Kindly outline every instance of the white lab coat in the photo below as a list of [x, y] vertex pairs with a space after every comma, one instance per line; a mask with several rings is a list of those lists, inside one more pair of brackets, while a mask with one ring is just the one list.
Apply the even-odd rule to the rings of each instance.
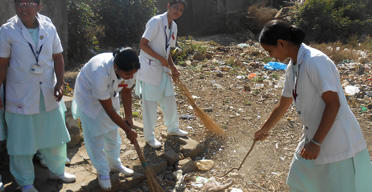
[[[175, 47], [177, 38], [177, 24], [172, 20], [171, 31], [168, 26], [167, 11], [166, 13], [152, 17], [146, 24], [146, 29], [142, 37], [149, 41], [149, 45], [153, 51], [167, 59], [168, 59], [171, 47]], [[159, 86], [163, 70], [170, 72], [168, 68], [162, 66], [160, 61], [149, 55], [141, 49], [140, 54], [140, 58], [141, 68], [137, 71], [136, 79], [152, 85]]]
[[298, 52], [297, 61], [297, 67], [299, 67], [299, 74], [297, 74], [292, 61], [287, 67], [285, 84], [283, 89], [282, 96], [287, 97], [293, 97], [292, 91], [296, 88], [295, 83], [296, 76], [298, 76], [297, 95], [295, 103], [296, 109], [304, 126], [304, 135], [297, 148], [296, 153], [299, 153], [304, 146], [306, 140], [310, 141], [316, 133], [322, 117], [325, 106], [325, 104], [321, 97], [323, 93], [328, 91], [337, 92], [341, 105], [333, 125], [322, 143], [322, 147], [319, 155], [315, 162], [317, 164], [325, 164], [344, 160], [352, 157], [357, 153], [367, 148], [361, 129], [354, 115], [349, 108], [343, 89], [340, 83], [340, 78], [339, 73], [334, 63], [323, 53], [302, 43]]
[[[46, 111], [50, 111], [56, 109], [60, 104], [55, 100], [53, 92], [56, 81], [54, 66], [53, 54], [60, 54], [63, 50], [60, 39], [54, 26], [50, 21], [38, 20], [40, 29], [39, 34], [39, 40], [37, 48], [27, 29], [23, 24], [21, 20], [18, 17], [11, 20], [2, 26], [0, 30], [0, 57], [5, 58], [10, 58], [10, 62], [7, 75], [6, 98], [6, 111], [14, 113], [28, 115], [39, 113], [40, 89], [42, 90], [45, 102]], [[43, 75], [38, 75], [31, 73], [31, 66], [36, 64], [36, 59], [31, 48], [30, 49], [29, 42], [35, 52], [41, 50], [38, 64], [44, 68]]]
[[[99, 100], [106, 100], [110, 98], [112, 99], [113, 105], [115, 110], [119, 110], [120, 106], [119, 99], [119, 94], [122, 88], [131, 88], [134, 83], [134, 79], [125, 80], [120, 78], [118, 79], [114, 69], [114, 58], [112, 53], [103, 53], [95, 56], [89, 61], [84, 66], [81, 70], [76, 80], [75, 86], [74, 95], [73, 99], [80, 111], [84, 112], [88, 116], [93, 119], [96, 119], [101, 110], [104, 110]], [[72, 110], [76, 115], [76, 107], [74, 104]]]

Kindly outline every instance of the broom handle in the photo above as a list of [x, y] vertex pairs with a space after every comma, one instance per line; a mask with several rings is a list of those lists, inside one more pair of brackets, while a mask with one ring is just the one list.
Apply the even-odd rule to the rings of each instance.
[[256, 142], [256, 140], [254, 140], [254, 141], [251, 146], [251, 147], [243, 160], [238, 168], [233, 168], [227, 172], [223, 175], [220, 177], [224, 177], [225, 176], [235, 169], [238, 170], [240, 170], [246, 159], [249, 155], [253, 149]]
[[[144, 167], [145, 167], [144, 165], [146, 162], [145, 158], [142, 152], [141, 148], [140, 148], [138, 143], [136, 139], [134, 143], [135, 144], [133, 144], [139, 157], [141, 162]], [[128, 126], [131, 127], [128, 121], [125, 121]]]

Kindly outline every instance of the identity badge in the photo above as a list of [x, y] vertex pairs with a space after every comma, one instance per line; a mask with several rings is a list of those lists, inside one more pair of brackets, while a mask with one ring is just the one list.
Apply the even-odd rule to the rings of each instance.
[[44, 71], [44, 68], [42, 66], [38, 65], [32, 65], [31, 68], [31, 73], [39, 75], [42, 75]]

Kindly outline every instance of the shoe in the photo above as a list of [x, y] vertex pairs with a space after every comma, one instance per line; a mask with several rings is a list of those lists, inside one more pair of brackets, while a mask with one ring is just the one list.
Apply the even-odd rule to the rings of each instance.
[[71, 161], [67, 156], [66, 159], [65, 165], [70, 165], [71, 163]]
[[4, 186], [2, 182], [0, 182], [0, 192], [1, 192], [5, 191]]
[[102, 190], [106, 191], [110, 191], [112, 186], [111, 185], [110, 177], [108, 176], [104, 176], [98, 175], [98, 183]]
[[33, 185], [24, 185], [26, 186], [21, 186], [16, 189], [20, 189], [21, 191], [22, 192], [38, 192], [34, 187]]
[[75, 181], [76, 180], [76, 176], [68, 173], [66, 172], [64, 172], [64, 174], [58, 176], [52, 173], [51, 172], [49, 178], [53, 180], [60, 180], [64, 182], [65, 183], [71, 183]]
[[166, 134], [170, 135], [181, 136], [185, 136], [189, 133], [180, 129], [177, 130]]
[[154, 139], [150, 141], [146, 141], [146, 143], [150, 145], [151, 147], [156, 149], [161, 147], [162, 145], [155, 137]]
[[122, 165], [119, 166], [121, 167], [112, 166], [110, 165], [111, 172], [120, 172], [125, 175], [127, 176], [131, 176], [135, 173], [134, 172], [133, 170], [126, 167]]

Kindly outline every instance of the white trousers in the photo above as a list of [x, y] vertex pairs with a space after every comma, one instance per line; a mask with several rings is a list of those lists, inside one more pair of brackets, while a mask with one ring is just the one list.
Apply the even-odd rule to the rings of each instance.
[[[108, 176], [110, 172], [110, 165], [116, 167], [121, 167], [120, 152], [121, 140], [118, 128], [99, 136], [91, 136], [85, 132], [86, 129], [83, 129], [84, 139], [85, 144], [87, 152], [95, 169], [96, 169], [99, 175]], [[82, 123], [84, 127], [84, 122], [82, 122]]]
[[154, 131], [157, 119], [157, 108], [159, 103], [162, 109], [164, 117], [164, 124], [167, 128], [167, 133], [172, 132], [178, 130], [179, 124], [179, 119], [177, 109], [176, 100], [174, 95], [171, 96], [163, 97], [159, 101], [148, 101], [144, 100], [144, 97], [142, 97], [143, 113], [143, 115], [144, 137], [146, 141], [150, 141], [154, 139], [155, 137]]

